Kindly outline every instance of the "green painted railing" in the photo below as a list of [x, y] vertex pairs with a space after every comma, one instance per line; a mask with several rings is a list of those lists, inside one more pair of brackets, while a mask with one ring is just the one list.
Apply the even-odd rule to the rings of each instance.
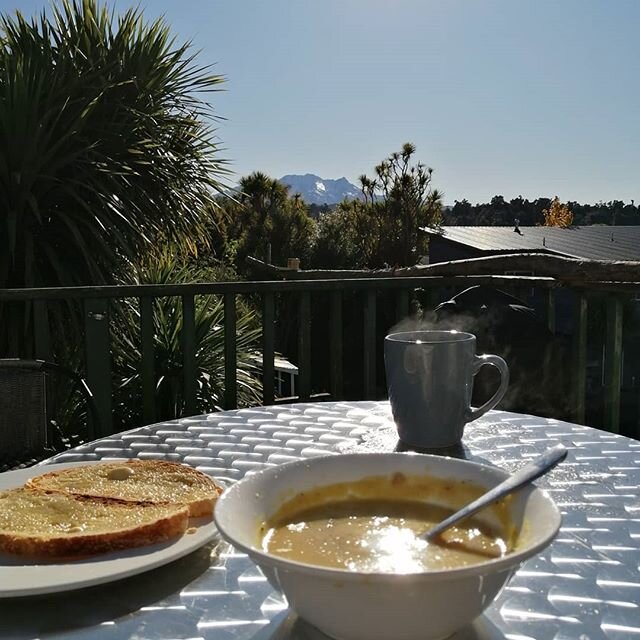
[[[363, 340], [362, 385], [365, 399], [374, 397], [376, 383], [376, 355], [382, 347], [376, 339], [376, 327], [378, 292], [395, 291], [395, 318], [400, 321], [409, 314], [412, 292], [419, 287], [426, 292], [428, 299], [437, 302], [437, 290], [460, 290], [476, 284], [490, 285], [516, 292], [524, 287], [548, 290], [547, 321], [550, 330], [555, 331], [557, 290], [562, 286], [554, 278], [523, 276], [446, 276], [315, 280], [247, 281], [166, 285], [115, 286], [33, 289], [0, 289], [0, 304], [19, 301], [32, 303], [35, 357], [48, 359], [52, 353], [48, 309], [53, 301], [81, 301], [84, 311], [86, 381], [94, 392], [101, 420], [103, 435], [113, 432], [109, 311], [110, 306], [125, 298], [139, 299], [142, 364], [143, 418], [146, 424], [155, 422], [154, 391], [155, 377], [154, 364], [153, 300], [168, 295], [181, 300], [184, 322], [182, 331], [184, 386], [186, 416], [196, 411], [195, 319], [195, 296], [212, 294], [222, 296], [224, 301], [225, 408], [235, 408], [237, 404], [236, 353], [236, 297], [245, 294], [259, 295], [262, 301], [263, 404], [274, 404], [274, 369], [276, 294], [289, 293], [297, 296], [298, 330], [298, 365], [297, 398], [302, 401], [311, 398], [311, 324], [314, 294], [330, 291], [329, 322], [326, 328], [327, 349], [329, 354], [329, 394], [332, 399], [343, 399], [343, 340]], [[616, 433], [620, 427], [621, 364], [623, 337], [623, 300], [639, 288], [593, 283], [589, 285], [572, 287], [577, 294], [576, 301], [572, 373], [572, 405], [575, 422], [584, 423], [587, 361], [589, 302], [593, 296], [607, 296], [605, 356], [605, 427]], [[345, 292], [361, 292], [363, 297], [362, 330], [358, 337], [343, 335], [343, 299]]]

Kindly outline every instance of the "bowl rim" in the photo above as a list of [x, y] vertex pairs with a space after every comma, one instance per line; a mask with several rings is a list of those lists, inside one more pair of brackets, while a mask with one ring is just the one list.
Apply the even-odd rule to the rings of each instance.
[[457, 464], [481, 469], [500, 478], [499, 482], [508, 476], [509, 472], [497, 466], [446, 456], [413, 452], [358, 452], [342, 454], [331, 454], [296, 460], [258, 470], [235, 482], [224, 491], [214, 505], [214, 523], [223, 538], [235, 547], [248, 555], [256, 564], [299, 573], [311, 574], [339, 581], [366, 580], [386, 580], [408, 582], [426, 580], [449, 580], [470, 576], [485, 575], [516, 567], [549, 545], [556, 536], [562, 523], [562, 514], [549, 493], [532, 483], [521, 490], [536, 493], [550, 506], [553, 521], [550, 532], [534, 544], [501, 557], [468, 566], [449, 569], [401, 573], [352, 571], [348, 569], [328, 567], [286, 559], [238, 541], [220, 522], [219, 514], [237, 491], [236, 487], [247, 482], [258, 481], [260, 477], [277, 475], [294, 468], [307, 466], [329, 458], [352, 459], [401, 457], [451, 461]]

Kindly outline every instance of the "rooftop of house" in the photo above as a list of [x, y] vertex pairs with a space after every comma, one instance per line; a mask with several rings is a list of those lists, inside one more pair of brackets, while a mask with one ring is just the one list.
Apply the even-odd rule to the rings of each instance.
[[640, 261], [640, 226], [615, 226], [594, 225], [564, 228], [537, 226], [443, 226], [438, 229], [426, 228], [421, 229], [433, 236], [438, 236], [459, 244], [468, 246], [487, 253], [506, 252], [544, 252], [583, 259], [604, 260]]
[[[299, 371], [298, 367], [289, 361], [285, 358], [279, 355], [274, 355], [274, 370], [286, 373], [297, 375]], [[257, 354], [250, 357], [253, 360], [261, 366], [263, 362], [262, 356], [261, 354]]]

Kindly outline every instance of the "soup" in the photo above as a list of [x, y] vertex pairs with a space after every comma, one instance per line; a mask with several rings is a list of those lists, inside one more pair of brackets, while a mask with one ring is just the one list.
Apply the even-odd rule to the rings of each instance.
[[468, 484], [421, 476], [417, 477], [396, 474], [390, 477], [374, 476], [351, 483], [341, 483], [318, 488], [298, 495], [284, 503], [276, 513], [260, 528], [261, 542], [263, 550], [290, 560], [316, 565], [361, 572], [404, 573], [449, 569], [477, 564], [505, 554], [510, 548], [509, 524], [505, 503], [493, 507], [492, 522], [470, 519], [449, 530], [435, 543], [422, 540], [419, 536], [483, 492], [481, 488]]

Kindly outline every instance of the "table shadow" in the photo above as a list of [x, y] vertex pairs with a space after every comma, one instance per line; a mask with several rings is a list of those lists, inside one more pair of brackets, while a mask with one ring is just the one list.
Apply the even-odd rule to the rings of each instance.
[[152, 570], [120, 580], [82, 589], [35, 596], [0, 599], [0, 636], [19, 640], [87, 628], [117, 619], [137, 611], [142, 607], [149, 606], [176, 594], [208, 570], [220, 544], [220, 540], [214, 541], [175, 561]]
[[[251, 636], [249, 640], [332, 640], [328, 636], [299, 617], [293, 611], [287, 610], [273, 618], [270, 623]], [[472, 623], [450, 636], [447, 640], [506, 640], [507, 636], [492, 622], [483, 615], [478, 618]]]
[[463, 442], [450, 447], [440, 448], [421, 448], [410, 445], [398, 439], [393, 451], [398, 452], [413, 452], [454, 458], [476, 462], [492, 466], [496, 465], [482, 456], [472, 452]]
[[462, 443], [450, 447], [430, 448], [417, 447], [398, 440], [394, 449], [397, 452], [412, 452], [451, 457], [462, 459], [470, 459], [473, 457], [470, 450]]

